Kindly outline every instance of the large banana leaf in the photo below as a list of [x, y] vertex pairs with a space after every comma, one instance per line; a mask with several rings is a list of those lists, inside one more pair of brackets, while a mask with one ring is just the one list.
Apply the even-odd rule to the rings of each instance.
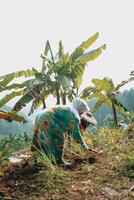
[[117, 91], [123, 86], [127, 83], [128, 83], [128, 80], [124, 80], [126, 81], [123, 81], [115, 87], [115, 91], [116, 89]]
[[116, 109], [117, 110], [123, 114], [128, 117], [130, 117], [130, 112], [126, 111], [127, 110], [123, 108], [125, 107], [120, 106], [120, 104], [114, 104]]
[[100, 108], [103, 103], [101, 100], [98, 100], [95, 105], [92, 109], [92, 112], [96, 112], [94, 111], [98, 110], [98, 108]]
[[69, 89], [71, 87], [72, 83], [71, 77], [70, 79], [69, 77], [62, 75], [60, 75], [56, 77], [56, 82], [57, 82], [65, 89]]
[[37, 97], [33, 100], [32, 105], [28, 114], [29, 115], [31, 115], [34, 111], [35, 110], [39, 108], [42, 104], [42, 99], [41, 101], [40, 97]]
[[59, 43], [59, 50], [58, 55], [59, 59], [63, 57], [64, 55], [64, 48], [61, 40]]
[[13, 110], [18, 112], [20, 110], [24, 107], [35, 98], [39, 95], [43, 87], [42, 83], [41, 85], [36, 85], [32, 87], [26, 88], [25, 92], [24, 90], [25, 93], [14, 106]]
[[92, 36], [82, 43], [80, 46], [82, 49], [86, 49], [90, 47], [98, 38], [99, 37], [99, 33], [98, 32]]
[[67, 63], [62, 63], [66, 60], [61, 60], [61, 65], [57, 65], [57, 64], [52, 66], [51, 70], [52, 68], [52, 72], [54, 75], [54, 76], [58, 77], [57, 76], [61, 75], [70, 77], [71, 69], [70, 65]]
[[68, 64], [70, 58], [68, 53], [63, 56], [61, 57], [60, 58], [56, 63], [55, 67], [58, 66], [58, 67], [62, 67], [66, 65], [67, 64]]
[[84, 51], [88, 48], [96, 41], [99, 36], [99, 33], [94, 34], [92, 37], [89, 38], [85, 41], [79, 46], [75, 49], [75, 50], [70, 56], [70, 63], [73, 64], [76, 60], [77, 59], [81, 56], [83, 56]]
[[10, 122], [13, 120], [20, 122], [26, 123], [27, 122], [24, 117], [19, 115], [14, 112], [8, 112], [0, 111], [0, 119], [4, 119]]
[[114, 92], [114, 88], [112, 83], [111, 85], [111, 78], [110, 80], [102, 79], [104, 80], [98, 79], [92, 79], [92, 82], [99, 90], [107, 92]]
[[114, 100], [114, 104], [119, 107], [124, 108], [122, 109], [126, 112], [128, 112], [127, 108], [120, 102], [115, 98]]
[[45, 101], [48, 97], [49, 95], [54, 93], [54, 88], [50, 89], [45, 90], [45, 89], [40, 92], [40, 93], [37, 97], [36, 96], [32, 102], [32, 105], [28, 114], [29, 115], [30, 115], [44, 103], [42, 102], [46, 102]]
[[18, 122], [21, 122], [26, 123], [27, 121], [23, 116], [19, 115], [15, 112], [9, 112], [9, 113], [12, 117], [12, 119]]
[[103, 94], [97, 91], [95, 92], [92, 94], [91, 94], [89, 98], [91, 99], [94, 98], [99, 100], [103, 102], [106, 100], [106, 96]]
[[23, 95], [23, 91], [22, 90], [20, 91], [13, 91], [12, 93], [8, 94], [0, 100], [0, 107], [1, 107], [15, 97]]
[[96, 90], [96, 88], [91, 86], [86, 86], [88, 87], [84, 88], [80, 95], [80, 98], [87, 100], [90, 98], [91, 94], [95, 92]]
[[16, 89], [14, 90], [24, 88], [29, 86], [30, 85], [34, 85], [38, 83], [36, 79], [29, 79], [31, 80], [27, 80], [19, 84], [20, 83], [14, 83], [10, 85], [4, 86], [0, 86], [0, 92], [7, 90], [9, 90]]
[[75, 63], [76, 59], [77, 59], [83, 55], [84, 51], [81, 47], [77, 47], [74, 52], [70, 55], [69, 63], [71, 64]]
[[32, 70], [27, 69], [29, 70], [24, 70], [16, 72], [11, 73], [4, 76], [3, 77], [2, 79], [4, 80], [0, 81], [0, 85], [3, 86], [5, 86], [15, 78], [24, 77], [29, 77], [33, 76], [37, 73], [37, 69], [36, 71], [33, 67]]
[[[40, 99], [41, 101], [44, 97], [44, 99], [49, 95], [47, 94], [52, 94], [52, 91], [47, 90], [47, 88], [45, 89], [46, 86], [45, 83], [40, 83], [42, 84], [38, 84], [32, 87], [32, 86], [28, 88], [27, 87], [25, 91], [24, 91], [25, 93], [14, 106], [13, 109], [13, 111], [17, 111], [17, 112], [19, 111], [29, 103], [35, 99], [41, 98]], [[36, 103], [36, 100], [35, 101]]]
[[43, 59], [42, 63], [42, 67], [41, 72], [44, 72], [46, 69], [46, 65], [45, 61], [46, 63], [46, 58], [50, 49], [49, 46], [49, 41], [47, 40], [45, 47], [44, 54], [40, 57]]
[[92, 97], [90, 98], [96, 97], [98, 99], [95, 105], [92, 110], [92, 112], [94, 112], [103, 104], [105, 104], [111, 107], [111, 103], [110, 102], [104, 95], [100, 94], [97, 95], [97, 92], [96, 95], [92, 95]]
[[130, 78], [121, 82], [121, 83], [116, 86], [115, 90], [117, 90], [117, 91], [123, 86], [127, 83], [132, 82], [130, 81], [134, 81], [134, 72], [133, 70], [130, 74]]
[[36, 73], [35, 76], [36, 80], [39, 81], [43, 81], [44, 76], [43, 73]]
[[5, 86], [0, 86], [0, 92], [7, 90], [18, 89], [24, 88], [26, 86], [23, 84], [14, 83], [14, 84], [7, 86], [3, 87]]
[[18, 102], [17, 100], [17, 103], [14, 105], [13, 110], [13, 111], [17, 111], [17, 112], [21, 110], [22, 108], [26, 106], [26, 104], [27, 104], [33, 100], [35, 96], [34, 95], [33, 93], [29, 92], [27, 93], [20, 98]]
[[[83, 81], [82, 76], [79, 76], [75, 78], [74, 81], [74, 86], [76, 89], [80, 89], [79, 88], [82, 82]], [[83, 76], [83, 73], [82, 74]]]
[[76, 59], [77, 62], [81, 64], [86, 64], [86, 63], [95, 59], [102, 53], [102, 51], [106, 49], [106, 45], [105, 44], [95, 50], [89, 52], [82, 55]]
[[80, 65], [77, 65], [71, 66], [72, 73], [71, 74], [74, 84], [74, 86], [77, 90], [79, 88], [82, 82], [82, 79], [84, 71], [84, 66], [79, 64]]

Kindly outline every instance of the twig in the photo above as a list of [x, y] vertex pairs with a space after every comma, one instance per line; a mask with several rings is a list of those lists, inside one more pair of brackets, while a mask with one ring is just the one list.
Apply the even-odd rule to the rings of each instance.
[[101, 151], [99, 152], [93, 149], [89, 148], [88, 149], [88, 150], [98, 154], [99, 154], [103, 153]]
[[122, 195], [119, 199], [120, 200], [124, 199], [134, 188], [134, 184], [127, 192]]

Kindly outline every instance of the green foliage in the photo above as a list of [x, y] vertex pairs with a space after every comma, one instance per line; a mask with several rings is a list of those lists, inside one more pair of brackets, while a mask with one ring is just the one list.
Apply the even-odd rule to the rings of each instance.
[[1, 107], [11, 100], [12, 99], [16, 97], [17, 96], [21, 96], [23, 93], [23, 91], [13, 91], [12, 93], [8, 94], [3, 98], [0, 100], [0, 107]]
[[70, 138], [70, 141], [66, 141], [66, 143], [65, 148], [66, 152], [70, 154], [70, 153], [82, 159], [86, 159], [87, 155], [87, 152], [82, 149], [80, 145]]
[[[66, 171], [64, 171], [61, 167], [60, 169], [56, 163], [55, 159], [52, 155], [51, 158], [48, 158], [44, 152], [40, 150], [37, 149], [36, 153], [35, 151], [34, 154], [34, 158], [37, 159], [38, 164], [36, 164], [42, 166], [43, 171], [41, 172], [42, 178], [44, 178], [46, 182], [46, 178], [47, 179], [47, 183], [49, 186], [50, 184], [52, 188], [58, 180], [63, 181], [61, 180], [66, 180], [70, 178], [70, 174]], [[35, 148], [36, 150], [36, 147]]]
[[134, 89], [131, 88], [130, 90], [126, 90], [118, 95], [117, 99], [131, 112], [134, 112], [134, 100], [133, 102], [134, 96]]
[[80, 45], [80, 48], [84, 49], [88, 49], [98, 38], [99, 37], [99, 33], [97, 32], [96, 34], [89, 38], [84, 42]]
[[[96, 109], [95, 108], [96, 103], [100, 100], [92, 99], [88, 99], [88, 90], [87, 93], [83, 94], [87, 97], [84, 99], [87, 99], [88, 101], [88, 104], [92, 111], [95, 109], [96, 110], [94, 113], [95, 119], [96, 117], [98, 124], [96, 124], [100, 127], [104, 126], [113, 127], [114, 124], [112, 112], [112, 108], [110, 106], [103, 103], [98, 109]], [[119, 122], [122, 121], [127, 124], [129, 124], [134, 123], [133, 111], [134, 107], [134, 100], [133, 102], [134, 96], [134, 89], [131, 88], [130, 90], [125, 90], [124, 92], [120, 92], [116, 97], [120, 103], [124, 105], [125, 107], [129, 112], [130, 113], [129, 118], [117, 111], [118, 117]]]
[[[0, 88], [0, 92], [4, 90], [5, 90], [5, 88], [13, 79], [23, 77], [29, 77], [34, 76], [37, 71], [33, 68], [31, 69], [33, 70], [31, 70], [27, 69], [29, 70], [24, 70], [16, 72], [11, 73], [4, 76], [0, 77], [0, 79], [2, 79], [0, 82], [0, 86], [1, 84]], [[15, 87], [16, 87], [16, 85], [12, 85]], [[17, 85], [20, 86], [22, 85]]]
[[[52, 95], [57, 98], [57, 104], [59, 104], [61, 100], [64, 105], [66, 102], [66, 98], [70, 100], [78, 95], [78, 90], [82, 82], [83, 74], [87, 63], [97, 58], [102, 52], [106, 47], [106, 45], [103, 45], [96, 49], [91, 51], [86, 52], [90, 46], [96, 41], [100, 34], [96, 33], [85, 41], [80, 45], [69, 55], [69, 53], [64, 53], [64, 48], [61, 40], [59, 43], [59, 48], [57, 53], [54, 57], [49, 41], [47, 40], [43, 54], [41, 55], [42, 61], [42, 68], [39, 72], [33, 68], [32, 70], [28, 70], [24, 71], [24, 70], [6, 75], [1, 78], [1, 82], [0, 91], [11, 90], [15, 89], [11, 93], [7, 95], [2, 99], [0, 101], [0, 106], [2, 106], [17, 96], [23, 96], [15, 104], [13, 110], [17, 112], [27, 105], [28, 103], [32, 102], [32, 105], [29, 114], [31, 114], [43, 103], [43, 109], [46, 105], [45, 102], [49, 95]], [[15, 83], [9, 85], [14, 78], [23, 77], [31, 77], [31, 76], [35, 77], [31, 80], [25, 81], [21, 84]]]
[[129, 78], [128, 80], [124, 81], [116, 86], [114, 84], [112, 80], [112, 79], [106, 77], [102, 79], [93, 79], [92, 82], [95, 85], [91, 87], [86, 87], [83, 91], [81, 95], [81, 98], [90, 99], [94, 98], [97, 99], [96, 103], [93, 109], [92, 110], [94, 113], [100, 107], [104, 104], [112, 108], [113, 112], [114, 122], [115, 126], [118, 127], [118, 124], [117, 111], [121, 112], [123, 114], [129, 118], [130, 118], [131, 115], [126, 108], [119, 100], [117, 97], [117, 96], [119, 93], [118, 89], [122, 87], [125, 84], [133, 80], [134, 79]]
[[129, 152], [129, 153], [124, 154], [126, 153], [122, 154], [122, 155], [124, 159], [124, 167], [123, 171], [122, 171], [125, 176], [127, 177], [134, 178], [134, 156], [133, 152]]
[[8, 160], [9, 156], [13, 155], [14, 153], [15, 152], [21, 149], [23, 149], [27, 146], [30, 145], [31, 141], [31, 136], [29, 135], [25, 132], [26, 133], [19, 135], [21, 134], [16, 135], [10, 134], [12, 135], [2, 137], [1, 135], [0, 140], [0, 164], [1, 164], [7, 160]]
[[92, 79], [92, 83], [96, 86], [94, 87], [97, 87], [98, 90], [106, 92], [114, 92], [114, 86], [112, 80], [113, 79], [105, 78], [104, 79], [100, 80], [102, 79]]
[[[96, 163], [91, 164], [86, 162], [86, 161], [78, 163], [75, 159], [80, 158], [84, 158], [93, 154], [91, 152], [87, 155], [81, 154], [81, 149], [73, 143], [73, 147], [72, 147], [66, 143], [66, 148], [64, 153], [67, 160], [72, 161], [73, 165], [72, 169], [67, 169], [62, 167], [57, 166], [53, 158], [48, 159], [45, 154], [39, 151], [37, 155], [40, 162], [36, 166], [31, 164], [31, 158], [21, 163], [12, 165], [9, 163], [4, 164], [6, 158], [14, 153], [17, 154], [20, 152], [16, 153], [16, 150], [21, 150], [18, 148], [23, 148], [23, 143], [26, 148], [24, 152], [27, 154], [29, 150], [29, 137], [25, 132], [23, 136], [16, 139], [12, 136], [0, 141], [0, 155], [2, 159], [0, 164], [1, 174], [1, 186], [5, 193], [7, 189], [6, 185], [10, 189], [14, 188], [13, 192], [9, 194], [14, 196], [14, 198], [21, 199], [33, 199], [42, 198], [49, 199], [50, 196], [53, 199], [74, 199], [76, 193], [76, 199], [78, 199], [78, 195], [82, 195], [81, 198], [86, 200], [87, 194], [89, 199], [95, 199], [105, 198], [104, 193], [100, 194], [106, 186], [110, 186], [111, 190], [120, 192], [120, 194], [124, 193], [124, 188], [131, 188], [134, 169], [133, 144], [133, 134], [128, 134], [127, 132], [123, 132], [116, 129], [100, 128], [97, 135], [92, 135], [92, 141], [89, 141], [89, 134], [84, 134], [85, 138], [85, 141], [98, 151], [103, 152], [100, 154], [95, 154]], [[5, 149], [6, 155], [1, 153], [1, 145], [2, 143], [2, 150]], [[20, 180], [19, 185], [15, 184]], [[9, 145], [11, 146], [12, 152], [10, 150]], [[6, 175], [2, 172], [6, 171]], [[6, 193], [5, 197], [10, 193]], [[111, 194], [107, 197], [111, 198]], [[71, 151], [68, 150], [70, 147]], [[18, 144], [18, 139], [20, 142]]]
[[85, 64], [90, 61], [94, 60], [103, 52], [101, 51], [106, 49], [106, 45], [103, 45], [97, 49], [90, 52], [86, 53], [82, 55], [78, 58], [77, 59], [76, 61], [80, 64]]
[[114, 128], [114, 122], [113, 115], [109, 114], [105, 117], [104, 122], [104, 126], [108, 127], [109, 128]]
[[[15, 112], [11, 112], [11, 107], [7, 106], [5, 106], [1, 108], [3, 109], [1, 110], [5, 110], [7, 114], [8, 113], [9, 113], [11, 117], [12, 115], [13, 121], [9, 123], [8, 121], [1, 119], [0, 120], [0, 135], [4, 135], [15, 134], [22, 133], [26, 131], [27, 133], [27, 131], [33, 133], [33, 123], [29, 118], [29, 121], [24, 113], [19, 113], [19, 114]], [[23, 122], [24, 123], [19, 123], [19, 122]], [[24, 122], [28, 121], [27, 122], [27, 123]]]

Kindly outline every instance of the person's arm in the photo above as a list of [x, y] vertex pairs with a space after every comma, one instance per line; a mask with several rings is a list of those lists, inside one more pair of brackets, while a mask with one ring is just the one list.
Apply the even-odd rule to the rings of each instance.
[[88, 148], [87, 144], [83, 141], [79, 126], [79, 122], [77, 123], [75, 123], [74, 126], [74, 130], [72, 132], [72, 136], [75, 141], [80, 144], [81, 144], [81, 147], [86, 150], [88, 150]]

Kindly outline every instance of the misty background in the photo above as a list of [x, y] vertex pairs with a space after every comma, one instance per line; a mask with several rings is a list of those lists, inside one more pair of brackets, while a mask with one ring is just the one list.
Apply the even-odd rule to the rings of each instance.
[[[133, 13], [134, 4], [134, 0], [96, 0], [93, 1], [89, 0], [33, 0], [19, 0], [21, 1], [15, 0], [10, 1], [8, 0], [0, 1], [0, 76], [16, 71], [29, 69], [33, 67], [40, 71], [41, 67], [41, 60], [40, 56], [44, 49], [46, 41], [49, 40], [54, 54], [57, 50], [59, 40], [62, 40], [66, 52], [70, 53], [82, 42], [97, 32], [100, 34], [99, 39], [91, 46], [91, 50], [96, 48], [104, 43], [107, 45], [107, 49], [95, 60], [89, 63], [85, 70], [82, 87], [89, 85], [91, 82], [92, 78], [101, 78], [108, 77], [112, 78], [114, 83], [117, 84], [123, 80], [128, 79], [130, 72], [134, 70], [133, 48], [134, 44], [134, 11]], [[133, 81], [123, 87], [121, 91], [129, 90], [134, 87]], [[14, 103], [14, 100], [6, 104], [11, 107]], [[29, 108], [29, 107], [22, 110], [25, 114]], [[30, 118], [34, 120], [34, 115]]]

